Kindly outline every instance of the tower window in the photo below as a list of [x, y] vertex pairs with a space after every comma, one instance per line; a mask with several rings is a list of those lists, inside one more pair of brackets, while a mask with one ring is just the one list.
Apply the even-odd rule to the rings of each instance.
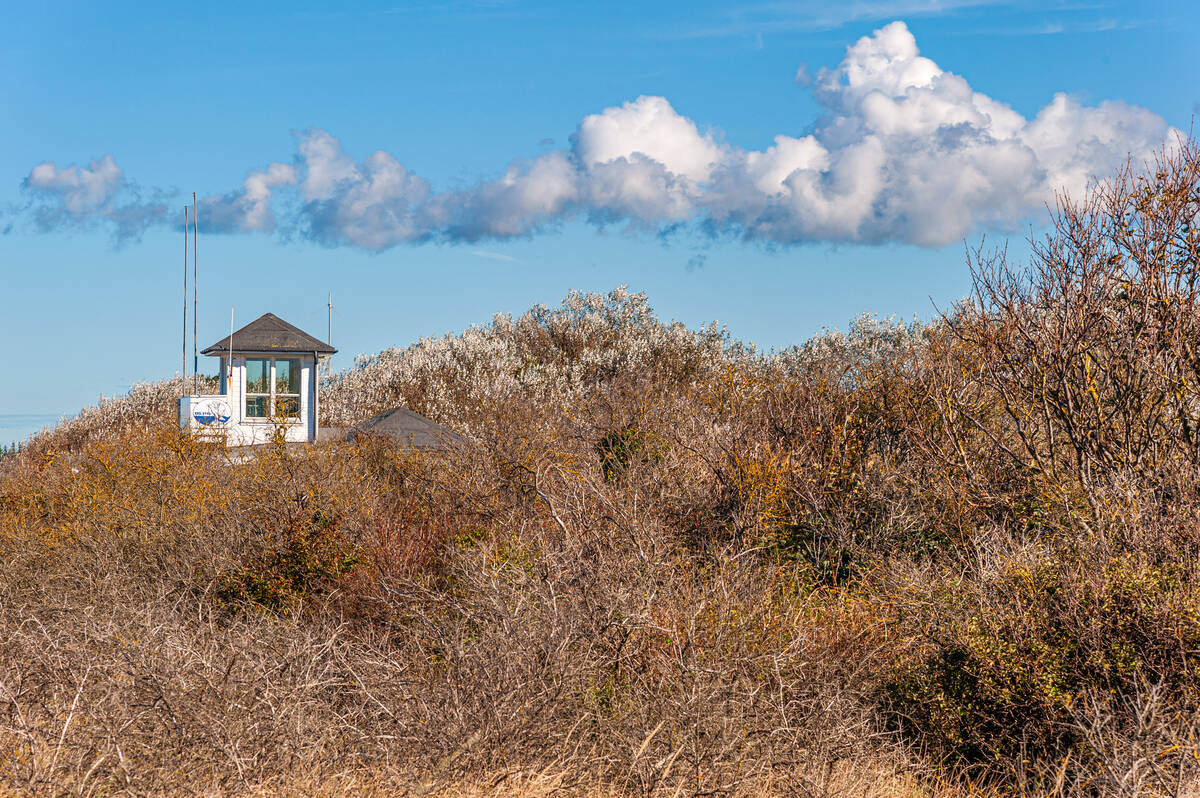
[[298, 418], [300, 409], [300, 360], [295, 358], [246, 358], [245, 418], [270, 418], [275, 417]]

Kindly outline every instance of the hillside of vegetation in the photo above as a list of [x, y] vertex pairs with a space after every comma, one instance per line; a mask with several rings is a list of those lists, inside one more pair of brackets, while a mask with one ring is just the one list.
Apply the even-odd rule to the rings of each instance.
[[239, 462], [175, 429], [173, 382], [138, 387], [0, 459], [0, 792], [67, 794], [863, 795], [1200, 795], [1200, 232], [1200, 151], [1189, 141], [1149, 172], [1118, 174], [1080, 202], [1062, 201], [1052, 230], [1023, 265], [983, 248], [969, 256], [975, 292], [926, 326], [864, 319], [784, 352], [762, 353], [713, 328], [663, 324], [641, 294], [571, 295], [562, 304], [363, 359], [324, 385], [322, 423], [343, 426], [403, 404], [465, 435], [465, 444], [443, 453], [400, 451], [373, 440], [299, 448], [264, 445]]

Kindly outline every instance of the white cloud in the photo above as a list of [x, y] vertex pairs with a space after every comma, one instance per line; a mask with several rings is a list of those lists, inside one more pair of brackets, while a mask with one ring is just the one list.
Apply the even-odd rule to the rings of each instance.
[[[349, 245], [377, 252], [402, 243], [502, 239], [536, 234], [574, 217], [650, 230], [690, 223], [704, 230], [787, 244], [812, 241], [901, 242], [936, 247], [983, 229], [1012, 229], [1035, 218], [1060, 189], [1079, 196], [1091, 181], [1109, 174], [1131, 157], [1139, 164], [1178, 135], [1154, 112], [1113, 101], [1089, 108], [1060, 93], [1031, 120], [922, 55], [906, 24], [894, 21], [849, 46], [839, 65], [818, 71], [810, 88], [825, 112], [805, 134], [780, 132], [764, 150], [742, 149], [726, 143], [718, 130], [701, 127], [661, 97], [645, 96], [582, 118], [569, 147], [510, 163], [497, 178], [440, 193], [384, 150], [357, 162], [331, 133], [316, 129], [300, 135], [295, 165], [277, 163], [249, 174], [240, 190], [207, 200], [201, 228], [231, 231], [268, 231], [276, 227], [271, 205], [275, 195], [286, 190], [299, 199], [284, 225], [330, 246]], [[26, 178], [26, 187], [46, 199], [37, 212], [44, 228], [69, 219], [136, 217], [137, 206], [116, 201], [132, 189], [109, 155], [82, 168], [40, 164]]]
[[[598, 223], [622, 222], [650, 228], [693, 221], [709, 230], [737, 232], [748, 238], [775, 242], [836, 241], [875, 243], [891, 240], [936, 247], [986, 228], [1011, 229], [1037, 216], [1060, 188], [1079, 195], [1090, 180], [1109, 174], [1129, 156], [1142, 160], [1169, 141], [1169, 126], [1153, 112], [1114, 102], [1088, 108], [1060, 94], [1031, 121], [1009, 106], [972, 89], [966, 80], [920, 55], [916, 41], [903, 22], [893, 22], [849, 46], [839, 65], [818, 72], [811, 90], [827, 112], [808, 136], [779, 135], [762, 151], [734, 148], [674, 109], [665, 98], [645, 96], [585, 117], [571, 138], [572, 148], [509, 165], [502, 178], [435, 195], [422, 180], [419, 190], [388, 192], [364, 202], [351, 202], [364, 184], [364, 168], [353, 164], [331, 135], [317, 130], [300, 147], [308, 170], [301, 190], [326, 197], [337, 210], [313, 230], [372, 249], [424, 238], [470, 241], [528, 235], [579, 214]], [[404, 197], [402, 213], [382, 213], [398, 194]], [[381, 152], [372, 158], [395, 161]]]
[[332, 196], [338, 184], [347, 181], [354, 181], [358, 176], [358, 172], [352, 159], [344, 153], [340, 143], [336, 138], [322, 130], [314, 130], [300, 137], [298, 150], [307, 170], [301, 188], [302, 194], [306, 200], [325, 200]]
[[69, 213], [81, 215], [93, 212], [106, 206], [114, 193], [121, 187], [125, 180], [122, 170], [117, 165], [111, 154], [99, 159], [93, 159], [85, 169], [72, 165], [59, 169], [52, 161], [43, 162], [32, 169], [26, 183], [30, 188], [60, 195], [63, 207]]
[[298, 179], [297, 170], [294, 166], [278, 162], [270, 164], [265, 170], [251, 172], [244, 181], [242, 190], [224, 195], [209, 197], [201, 202], [198, 214], [202, 230], [206, 232], [269, 232], [275, 230], [276, 222], [269, 203], [274, 189], [295, 185]]
[[475, 241], [487, 238], [507, 238], [529, 235], [570, 215], [574, 210], [579, 197], [579, 173], [564, 151], [553, 151], [526, 162], [514, 162], [507, 167], [503, 176], [462, 190], [442, 193], [431, 200], [423, 216], [430, 234], [451, 240]]
[[585, 117], [572, 137], [572, 154], [580, 169], [586, 210], [597, 221], [629, 220], [646, 226], [683, 221], [695, 215], [701, 186], [728, 155], [727, 150], [716, 141], [711, 133], [701, 134], [694, 121], [677, 113], [664, 97], [642, 96], [631, 102]]
[[280, 163], [271, 163], [266, 171], [251, 173], [244, 182], [243, 206], [245, 210], [244, 225], [247, 230], [273, 230], [274, 222], [269, 205], [272, 189], [295, 184], [297, 179], [297, 170], [291, 165]]
[[666, 99], [661, 97], [643, 96], [634, 101], [585, 117], [573, 137], [575, 156], [585, 169], [623, 159], [630, 160], [639, 155], [663, 165], [671, 174], [701, 183], [708, 178], [714, 165], [722, 159], [724, 152], [709, 134], [702, 135], [693, 121], [677, 113]]
[[746, 176], [762, 194], [769, 197], [788, 190], [787, 179], [798, 170], [817, 172], [825, 170], [829, 164], [829, 152], [810, 135], [799, 139], [779, 134], [775, 139], [775, 145], [762, 152], [746, 152], [744, 158], [743, 167]]
[[967, 81], [923, 57], [906, 25], [896, 21], [851, 45], [839, 66], [819, 72], [813, 94], [828, 112], [811, 135], [799, 139], [780, 135], [767, 151], [735, 154], [718, 180], [708, 186], [699, 207], [720, 225], [741, 230], [749, 237], [790, 243], [814, 240], [869, 242], [898, 241], [936, 247], [984, 228], [1010, 229], [1038, 215], [1057, 189], [1080, 195], [1090, 180], [1107, 175], [1131, 156], [1138, 162], [1169, 142], [1171, 132], [1163, 119], [1149, 111], [1111, 102], [1089, 109], [1060, 94], [1031, 122], [1007, 105], [971, 89]]
[[1113, 172], [1124, 163], [1126, 152], [1131, 142], [1143, 143], [1139, 151], [1135, 150], [1135, 155], [1143, 155], [1149, 147], [1145, 145], [1165, 139], [1168, 147], [1175, 145], [1179, 131], [1173, 131], [1174, 135], [1164, 135], [1165, 123], [1159, 116], [1148, 110], [1116, 101], [1107, 101], [1094, 108], [1083, 107], [1077, 100], [1059, 92], [1020, 132], [1020, 139], [1036, 153], [1043, 168], [1047, 170], [1046, 182], [1078, 196], [1085, 190], [1089, 180], [1098, 175], [1103, 176]]
[[46, 161], [34, 167], [23, 181], [23, 186], [32, 195], [30, 210], [38, 229], [49, 231], [70, 226], [85, 226], [102, 220], [114, 224], [118, 239], [136, 238], [149, 226], [160, 220], [165, 213], [165, 207], [159, 202], [142, 202], [138, 188], [129, 183], [110, 153], [101, 158], [91, 160], [86, 168], [70, 165], [60, 168], [54, 162]]
[[378, 251], [401, 243], [417, 241], [427, 237], [429, 233], [418, 217], [431, 191], [428, 181], [410, 173], [404, 165], [385, 151], [377, 151], [358, 164], [345, 154], [338, 140], [325, 131], [315, 130], [300, 136], [299, 149], [305, 176], [300, 185], [301, 196], [306, 200], [301, 223], [310, 237], [329, 245], [347, 244]]

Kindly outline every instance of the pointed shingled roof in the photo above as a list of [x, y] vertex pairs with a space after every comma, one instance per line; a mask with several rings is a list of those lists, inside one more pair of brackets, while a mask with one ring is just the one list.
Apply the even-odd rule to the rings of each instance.
[[[267, 313], [233, 333], [233, 352], [292, 353], [302, 353], [333, 354], [338, 351], [328, 344], [317, 339], [271, 313]], [[230, 347], [230, 337], [229, 336], [201, 351], [206, 355], [218, 355], [229, 352]]]

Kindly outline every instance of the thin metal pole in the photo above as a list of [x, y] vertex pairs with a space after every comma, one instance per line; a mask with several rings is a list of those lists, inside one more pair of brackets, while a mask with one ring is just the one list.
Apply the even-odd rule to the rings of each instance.
[[183, 289], [183, 318], [181, 368], [181, 378], [186, 381], [187, 370], [186, 365], [187, 321], [188, 316], [187, 305], [188, 271], [188, 209], [185, 204], [184, 211], [184, 230]]
[[226, 395], [232, 396], [231, 386], [233, 371], [232, 359], [233, 353], [234, 317], [234, 308], [231, 306], [231, 316], [229, 344], [228, 376], [226, 380]]
[[194, 394], [198, 395], [198, 273], [198, 253], [197, 249], [198, 229], [198, 218], [196, 210], [196, 195], [193, 191], [193, 207], [192, 214], [193, 234], [192, 238], [193, 244], [193, 283], [194, 295], [193, 318], [193, 349], [194, 357], [193, 370]]
[[[328, 301], [328, 319], [327, 342], [332, 347], [332, 315], [333, 309], [332, 294], [330, 291]], [[331, 355], [326, 358], [327, 361], [326, 366], [328, 374], [332, 375]]]

